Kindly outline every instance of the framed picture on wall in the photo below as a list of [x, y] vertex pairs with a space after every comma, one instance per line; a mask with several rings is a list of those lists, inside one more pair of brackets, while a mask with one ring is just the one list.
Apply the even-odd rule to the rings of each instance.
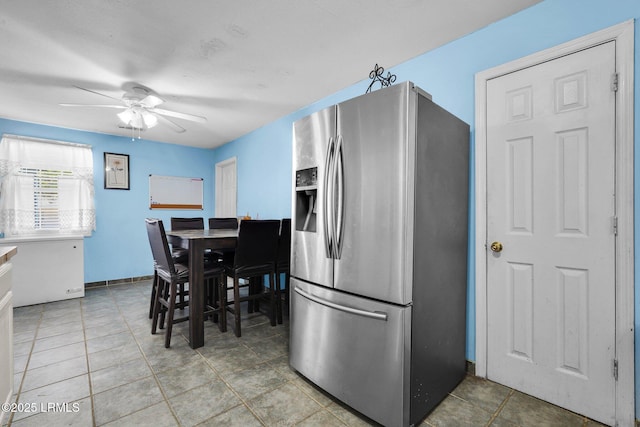
[[105, 168], [104, 179], [104, 189], [115, 189], [128, 190], [130, 189], [129, 178], [129, 155], [123, 154], [110, 153], [104, 152], [104, 164]]

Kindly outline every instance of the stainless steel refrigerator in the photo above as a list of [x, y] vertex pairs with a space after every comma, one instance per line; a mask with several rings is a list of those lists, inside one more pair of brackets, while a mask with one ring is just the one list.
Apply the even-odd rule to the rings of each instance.
[[416, 424], [460, 382], [466, 372], [465, 349], [468, 214], [469, 126], [431, 101], [431, 97], [408, 81], [363, 95], [307, 116], [294, 124], [291, 282], [290, 365], [304, 376], [357, 411], [386, 426], [404, 426]]

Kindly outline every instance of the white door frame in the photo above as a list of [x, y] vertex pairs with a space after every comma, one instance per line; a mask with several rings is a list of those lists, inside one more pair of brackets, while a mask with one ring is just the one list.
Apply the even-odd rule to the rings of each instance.
[[609, 41], [616, 41], [616, 69], [618, 73], [618, 89], [616, 99], [616, 202], [617, 224], [616, 258], [616, 350], [618, 365], [618, 380], [616, 384], [616, 420], [619, 425], [635, 425], [634, 355], [634, 150], [634, 20], [625, 22], [560, 45], [478, 73], [475, 78], [475, 201], [475, 242], [476, 376], [487, 377], [487, 214], [486, 121], [487, 81], [491, 79]]
[[220, 172], [223, 168], [232, 164], [235, 165], [236, 177], [236, 216], [237, 214], [237, 159], [235, 156], [219, 162], [215, 164], [215, 187], [214, 210], [214, 216], [218, 216], [219, 200], [221, 200], [220, 196], [223, 191], [222, 184], [220, 177]]

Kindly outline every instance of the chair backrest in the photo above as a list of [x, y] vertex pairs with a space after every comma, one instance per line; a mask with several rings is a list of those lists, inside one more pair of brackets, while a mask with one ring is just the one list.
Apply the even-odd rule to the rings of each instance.
[[171, 230], [183, 230], [200, 229], [200, 230], [204, 229], [204, 219], [201, 217], [191, 218], [187, 218], [171, 217]]
[[162, 220], [151, 218], [145, 219], [148, 236], [155, 264], [157, 269], [169, 275], [175, 275], [175, 268], [169, 247], [168, 241], [166, 235]]
[[278, 240], [280, 224], [280, 220], [244, 220], [240, 223], [236, 249], [235, 253], [234, 266], [236, 270], [248, 269], [260, 267], [263, 268], [273, 268], [275, 265], [278, 247]]
[[283, 268], [287, 268], [290, 262], [291, 244], [291, 218], [284, 218], [281, 222], [280, 233], [278, 245], [278, 250], [277, 263], [279, 267]]
[[208, 221], [209, 229], [238, 229], [238, 221], [237, 217], [232, 217], [230, 218], [209, 218]]

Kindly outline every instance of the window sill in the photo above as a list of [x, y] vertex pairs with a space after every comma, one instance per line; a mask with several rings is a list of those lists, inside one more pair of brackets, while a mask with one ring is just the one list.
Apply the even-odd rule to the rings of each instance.
[[71, 240], [75, 240], [82, 239], [85, 237], [81, 234], [45, 234], [41, 235], [27, 235], [15, 236], [0, 238], [0, 244], [6, 244], [23, 242], [36, 241], [50, 241]]

